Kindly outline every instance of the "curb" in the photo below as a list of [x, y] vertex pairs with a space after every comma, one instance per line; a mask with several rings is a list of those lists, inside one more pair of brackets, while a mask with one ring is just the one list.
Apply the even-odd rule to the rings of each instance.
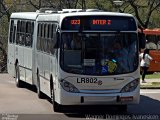
[[152, 87], [148, 86], [149, 87], [145, 86], [147, 87], [144, 86], [139, 88], [142, 89], [160, 89], [160, 86], [156, 87]]
[[160, 80], [158, 80], [160, 79], [156, 80], [152, 79], [154, 80], [147, 80], [147, 83], [140, 83], [140, 89], [160, 89]]

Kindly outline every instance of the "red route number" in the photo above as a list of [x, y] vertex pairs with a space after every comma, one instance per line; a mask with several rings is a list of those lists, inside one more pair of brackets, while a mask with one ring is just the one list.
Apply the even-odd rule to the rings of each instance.
[[80, 24], [80, 20], [71, 20], [71, 24], [73, 25], [77, 25], [78, 24], [79, 25]]

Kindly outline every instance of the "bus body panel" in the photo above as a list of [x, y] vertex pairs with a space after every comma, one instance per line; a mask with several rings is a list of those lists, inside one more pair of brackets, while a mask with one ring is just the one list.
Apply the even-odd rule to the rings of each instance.
[[[160, 50], [150, 50], [150, 54], [153, 59], [153, 60], [155, 60], [155, 61], [152, 61], [150, 62], [150, 65], [148, 70], [149, 72], [160, 72]], [[156, 61], [156, 62], [155, 62]]]
[[[12, 63], [12, 69], [8, 63], [8, 66], [8, 73], [10, 73], [10, 74], [15, 76], [15, 66], [18, 62], [20, 73], [20, 80], [24, 81], [28, 83], [33, 84], [33, 74], [32, 72], [33, 64], [32, 62], [34, 61], [32, 56], [34, 56], [35, 52], [34, 54], [34, 49], [32, 49], [34, 46], [34, 41], [33, 41], [31, 46], [30, 47], [26, 46], [25, 45], [25, 40], [23, 39], [27, 39], [27, 36], [24, 37], [24, 36], [20, 38], [23, 40], [23, 44], [22, 42], [21, 45], [16, 41], [18, 41], [17, 38], [17, 25], [18, 21], [22, 21], [21, 20], [26, 22], [30, 21], [29, 18], [30, 20], [31, 18], [31, 22], [36, 23], [32, 20], [35, 19], [27, 16], [30, 16], [27, 12], [26, 16], [28, 19], [23, 18], [24, 19], [20, 18], [23, 16], [21, 16], [22, 14], [17, 13], [13, 13], [11, 16], [11, 20], [15, 21], [14, 22], [14, 25], [16, 30], [15, 33], [15, 38], [13, 46], [12, 44], [8, 44], [8, 51], [9, 49], [8, 54], [9, 54], [8, 57], [8, 61], [11, 61], [12, 59], [12, 62], [8, 62], [11, 63]], [[33, 37], [30, 39], [35, 39], [33, 34]], [[36, 14], [33, 16], [37, 16], [37, 12]], [[14, 55], [11, 55], [12, 54]], [[11, 57], [13, 58], [10, 58]]]
[[59, 59], [59, 50], [57, 49], [55, 53], [55, 55], [54, 53], [51, 57], [50, 55], [50, 65], [51, 63], [50, 69], [52, 77], [53, 85], [54, 93], [55, 97], [55, 101], [57, 101], [58, 98], [59, 100], [58, 90], [59, 92], [59, 86], [60, 88], [59, 83], [59, 75], [58, 70], [59, 66], [58, 68], [59, 64], [59, 61], [58, 63]]
[[[133, 78], [129, 77], [113, 77], [115, 78], [104, 77], [88, 76], [82, 75], [84, 76], [72, 76], [64, 78], [61, 78], [69, 82], [75, 86], [76, 86], [77, 89], [79, 89], [79, 91], [87, 92], [94, 91], [96, 92], [97, 89], [97, 91], [101, 90], [101, 92], [105, 91], [106, 89], [106, 91], [114, 93], [115, 92], [120, 92], [120, 91], [125, 85], [134, 80]], [[91, 87], [88, 87], [89, 86]]]
[[37, 70], [39, 71], [37, 71], [40, 76], [41, 76], [45, 75], [43, 73], [43, 53], [37, 52], [36, 55], [36, 60]]
[[[11, 19], [10, 22], [10, 24], [9, 29], [10, 27], [9, 31], [8, 36], [9, 34], [8, 41], [8, 55], [7, 58], [8, 56], [7, 67], [8, 73], [12, 75], [13, 76], [15, 76], [15, 42], [16, 38], [15, 40], [17, 25], [17, 21]], [[11, 35], [11, 24], [12, 26], [11, 22], [13, 22], [13, 35]], [[12, 37], [12, 38], [9, 37], [13, 36]], [[12, 39], [12, 43], [11, 40], [10, 39]]]
[[50, 58], [48, 54], [43, 54], [42, 58], [43, 57], [42, 63], [43, 62], [42, 64], [43, 66], [44, 77], [49, 80], [50, 80]]
[[11, 76], [15, 76], [15, 51], [14, 53], [15, 49], [15, 45], [13, 44], [8, 44], [8, 61], [7, 68], [8, 72]]
[[32, 84], [36, 86], [37, 86], [37, 70], [36, 57], [37, 59], [36, 49], [37, 35], [37, 23], [38, 22], [34, 21], [34, 25], [35, 27], [34, 28], [33, 35], [33, 39], [32, 43], [33, 41], [32, 47], [33, 51], [32, 52]]
[[[56, 102], [63, 105], [104, 105], [102, 104], [109, 105], [114, 105], [118, 104], [116, 105], [125, 104], [138, 104], [139, 102], [140, 96], [139, 98], [140, 94], [140, 86], [138, 86], [136, 90], [132, 92], [126, 93], [118, 93], [102, 94], [94, 94], [78, 93], [80, 94], [74, 93], [70, 93], [63, 90], [63, 88], [59, 89], [61, 90], [59, 94], [60, 94], [60, 98], [59, 99], [58, 98]], [[121, 101], [117, 101], [118, 97], [133, 97], [133, 99], [131, 100]], [[82, 99], [84, 100], [82, 103]]]
[[[35, 21], [34, 24], [35, 24], [34, 28], [32, 48], [27, 48], [23, 46], [17, 45], [12, 45], [9, 43], [8, 53], [9, 57], [8, 64], [9, 73], [13, 74], [14, 72], [12, 62], [15, 63], [17, 58], [20, 69], [20, 79], [29, 83], [37, 86], [37, 75], [39, 75], [40, 81], [40, 90], [51, 98], [51, 87], [55, 88], [54, 89], [55, 101], [60, 104], [65, 105], [85, 105], [90, 104], [94, 105], [99, 104], [103, 105], [104, 104], [138, 104], [140, 96], [139, 88], [139, 84], [134, 91], [126, 93], [122, 93], [120, 92], [123, 87], [134, 80], [139, 78], [139, 68], [131, 73], [122, 74], [116, 75], [94, 76], [96, 75], [84, 75], [68, 73], [63, 71], [60, 66], [60, 53], [61, 55], [60, 45], [58, 48], [54, 48], [55, 52], [51, 54], [37, 49], [37, 41], [40, 39], [37, 37], [38, 31], [38, 23], [42, 22], [43, 24], [47, 23], [48, 24], [56, 22], [58, 25], [58, 29], [56, 29], [56, 34], [59, 33], [59, 39], [56, 35], [55, 38], [59, 40], [59, 43], [61, 43], [61, 33], [65, 31], [61, 31], [61, 27], [62, 20], [68, 16], [87, 16], [92, 15], [99, 16], [97, 15], [115, 16], [119, 16], [134, 17], [129, 14], [122, 14], [103, 12], [79, 12], [75, 13], [67, 13], [63, 14], [63, 13], [59, 14], [59, 13], [54, 14], [42, 13], [23, 13], [25, 14], [19, 13], [15, 13], [11, 15], [11, 18]], [[60, 82], [62, 79], [67, 81], [71, 83], [79, 89], [81, 93], [73, 93], [65, 91], [62, 87]], [[126, 101], [122, 102], [123, 101], [116, 100], [120, 97], [126, 97]], [[122, 31], [127, 33], [131, 32], [137, 34], [137, 31]], [[127, 101], [127, 97], [134, 98], [131, 100]], [[76, 31], [68, 31], [72, 33]], [[94, 33], [96, 31], [90, 31]], [[114, 32], [118, 31], [111, 31]], [[14, 57], [15, 54], [15, 59]]]
[[43, 76], [42, 74], [43, 78], [41, 77], [43, 81], [42, 83], [41, 81], [42, 85], [41, 83], [40, 86], [42, 89], [41, 90], [45, 92], [43, 93], [46, 93], [49, 97], [50, 95], [50, 68], [49, 70], [50, 66], [49, 57], [50, 59], [49, 55], [45, 54], [42, 54], [42, 68]]
[[33, 60], [32, 53], [33, 52], [32, 48], [24, 48], [24, 68], [27, 68], [25, 70], [25, 74], [26, 82], [32, 84], [32, 58]]
[[[55, 97], [55, 101], [60, 104], [65, 105], [85, 105], [89, 104], [92, 105], [113, 104], [138, 104], [140, 100], [140, 82], [137, 87], [133, 92], [129, 92], [121, 93], [121, 89], [125, 86], [130, 82], [137, 78], [138, 78], [140, 70], [139, 67], [136, 72], [128, 74], [129, 77], [124, 76], [126, 75], [118, 75], [114, 77], [115, 80], [114, 81], [112, 77], [103, 76], [105, 77], [80, 75], [70, 74], [65, 72], [60, 69], [59, 79], [56, 86]], [[67, 81], [71, 83], [79, 89], [80, 93], [73, 93], [65, 91], [60, 84], [60, 80], [67, 78]], [[93, 78], [98, 78], [104, 82], [104, 86], [94, 85], [91, 82], [90, 84], [88, 83], [84, 84], [83, 82], [80, 86], [79, 84], [75, 78], [83, 78], [89, 78], [95, 77]], [[118, 97], [133, 97], [133, 100], [117, 102]], [[84, 103], [81, 102], [82, 97], [84, 97]]]
[[24, 61], [24, 48], [25, 47], [21, 46], [16, 45], [15, 48], [16, 49], [15, 54], [15, 58], [18, 62], [19, 68], [20, 72], [19, 70], [20, 74], [20, 80], [25, 81], [25, 74]]
[[40, 88], [42, 92], [46, 94], [46, 95], [50, 97], [51, 96], [50, 91], [50, 81], [47, 79], [41, 76], [40, 79]]

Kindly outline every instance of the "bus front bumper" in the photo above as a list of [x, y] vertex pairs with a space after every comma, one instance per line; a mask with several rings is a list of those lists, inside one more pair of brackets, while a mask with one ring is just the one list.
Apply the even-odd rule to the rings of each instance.
[[64, 105], [114, 105], [118, 104], [116, 105], [127, 104], [138, 104], [140, 99], [140, 93], [138, 88], [132, 92], [122, 93], [103, 94], [95, 94], [79, 93], [73, 93], [67, 92], [62, 89], [63, 90], [59, 93], [61, 93], [59, 97], [56, 102], [59, 104]]

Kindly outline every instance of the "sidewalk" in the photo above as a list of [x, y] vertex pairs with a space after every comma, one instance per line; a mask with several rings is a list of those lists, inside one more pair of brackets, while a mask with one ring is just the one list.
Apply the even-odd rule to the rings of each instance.
[[155, 78], [157, 79], [145, 79], [146, 83], [142, 83], [142, 80], [140, 80], [140, 88], [143, 89], [160, 89], [160, 77], [159, 79]]

